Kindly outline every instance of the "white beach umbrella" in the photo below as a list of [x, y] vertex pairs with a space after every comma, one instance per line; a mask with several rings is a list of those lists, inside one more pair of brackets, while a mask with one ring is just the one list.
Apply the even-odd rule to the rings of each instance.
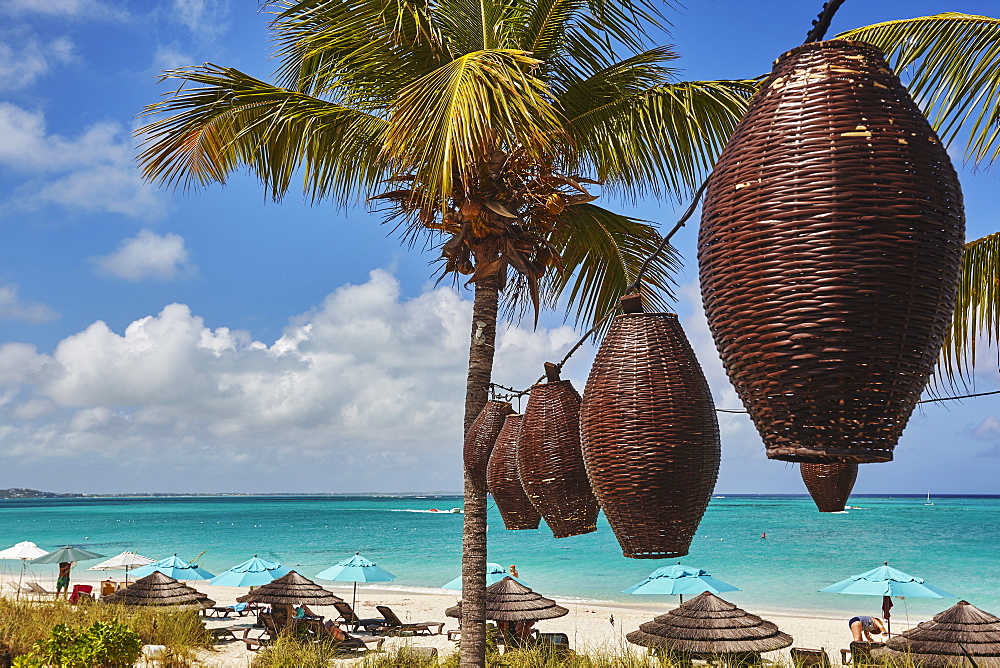
[[21, 568], [18, 581], [18, 585], [17, 598], [19, 598], [21, 585], [26, 567], [26, 561], [30, 559], [34, 559], [44, 555], [48, 552], [37, 547], [35, 543], [28, 541], [23, 541], [7, 549], [0, 551], [0, 560], [10, 560], [17, 559], [21, 561]]
[[125, 581], [128, 582], [128, 574], [131, 569], [151, 564], [154, 560], [131, 551], [125, 551], [101, 563], [87, 569], [88, 570], [102, 571], [115, 570], [125, 570]]

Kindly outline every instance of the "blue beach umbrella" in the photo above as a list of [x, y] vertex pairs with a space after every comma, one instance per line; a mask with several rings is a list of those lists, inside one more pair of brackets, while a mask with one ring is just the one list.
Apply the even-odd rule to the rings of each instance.
[[891, 597], [946, 598], [955, 598], [953, 594], [927, 583], [923, 579], [915, 577], [889, 566], [887, 561], [881, 566], [821, 589], [818, 591], [845, 594], [879, 596], [883, 597], [882, 610], [888, 624], [892, 605]]
[[180, 559], [176, 554], [138, 568], [132, 572], [133, 577], [137, 579], [148, 576], [154, 572], [159, 572], [176, 580], [207, 580], [216, 576], [206, 570], [193, 564]]
[[267, 584], [289, 573], [291, 569], [283, 566], [279, 563], [261, 559], [255, 555], [253, 558], [235, 566], [211, 579], [209, 584], [214, 585], [239, 587], [248, 586], [252, 587]]
[[[496, 563], [487, 563], [486, 574], [486, 581], [487, 587], [500, 581], [508, 575], [507, 569]], [[462, 590], [462, 579], [460, 575], [440, 588], [447, 589]], [[518, 578], [511, 577], [524, 586], [530, 586], [525, 582]]]
[[395, 576], [357, 553], [353, 557], [346, 559], [316, 575], [317, 578], [332, 581], [354, 582], [354, 594], [352, 600], [352, 608], [356, 603], [356, 590], [358, 582], [387, 582], [395, 580]]
[[643, 581], [626, 589], [622, 593], [649, 595], [679, 595], [682, 604], [684, 595], [696, 595], [707, 591], [715, 594], [732, 591], [740, 591], [740, 589], [711, 576], [708, 572], [702, 569], [683, 565], [678, 562], [676, 565], [662, 567], [654, 571]]

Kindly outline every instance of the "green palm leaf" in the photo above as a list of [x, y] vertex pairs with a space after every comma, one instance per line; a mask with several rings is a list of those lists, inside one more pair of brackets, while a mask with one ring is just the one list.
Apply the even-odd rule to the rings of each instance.
[[[696, 189], [710, 171], [757, 87], [756, 81], [733, 81], [685, 82], [660, 86], [638, 93], [624, 94], [618, 99], [608, 95], [603, 80], [591, 95], [596, 105], [570, 119], [566, 128], [581, 153], [581, 169], [590, 168], [605, 185], [605, 190], [632, 200], [650, 194], [659, 197], [669, 194], [678, 195]], [[575, 91], [576, 99], [587, 99], [586, 92]]]
[[873, 44], [885, 51], [894, 70], [908, 81], [908, 88], [946, 144], [964, 135], [967, 155], [977, 161], [991, 160], [1000, 155], [1000, 19], [957, 13], [946, 13], [933, 16], [885, 22], [841, 33], [838, 37], [863, 41]]
[[524, 71], [537, 63], [519, 50], [477, 51], [458, 58], [408, 86], [401, 92], [394, 106], [385, 138], [385, 155], [399, 172], [412, 170], [419, 188], [420, 206], [427, 209], [440, 208], [451, 194], [456, 176], [462, 181], [478, 177], [484, 154], [488, 155], [497, 147], [523, 147], [531, 157], [541, 160], [552, 153], [560, 128], [558, 113], [551, 103], [545, 83]]
[[370, 114], [271, 85], [230, 68], [208, 65], [172, 71], [165, 76], [199, 86], [181, 89], [166, 100], [147, 107], [144, 114], [173, 114], [139, 129], [136, 134], [144, 138], [139, 158], [145, 178], [172, 186], [201, 186], [214, 181], [225, 183], [230, 172], [243, 165], [258, 175], [272, 197], [279, 200], [287, 191], [295, 171], [304, 165], [304, 185], [316, 200], [332, 195], [343, 200], [359, 192], [371, 192], [387, 172], [379, 156], [387, 122]]
[[[662, 237], [653, 224], [613, 212], [592, 204], [581, 204], [566, 208], [560, 217], [560, 224], [549, 240], [561, 255], [563, 270], [550, 272], [543, 283], [542, 290], [543, 301], [551, 307], [562, 297], [566, 299], [567, 307], [566, 315], [577, 324], [589, 325], [613, 309], [635, 279], [642, 264], [659, 246]], [[680, 266], [679, 255], [669, 245], [648, 268], [643, 280], [642, 294], [649, 311], [667, 310], [668, 300], [674, 300], [672, 275]]]
[[939, 369], [947, 378], [963, 377], [975, 363], [978, 337], [985, 335], [987, 342], [993, 343], [1000, 340], [1000, 242], [1000, 231], [967, 244], [963, 258], [962, 275], [952, 324], [944, 345]]

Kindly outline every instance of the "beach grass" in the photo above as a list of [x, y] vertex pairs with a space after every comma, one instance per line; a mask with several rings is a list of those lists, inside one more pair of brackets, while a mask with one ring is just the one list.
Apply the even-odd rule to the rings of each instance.
[[212, 637], [195, 611], [149, 607], [126, 606], [100, 603], [73, 605], [61, 600], [40, 602], [36, 601], [13, 601], [0, 598], [0, 646], [16, 656], [29, 652], [36, 641], [49, 637], [54, 626], [64, 624], [70, 627], [87, 627], [96, 622], [118, 621], [132, 628], [140, 637], [144, 645], [165, 645], [174, 665], [186, 665], [197, 650], [212, 647]]

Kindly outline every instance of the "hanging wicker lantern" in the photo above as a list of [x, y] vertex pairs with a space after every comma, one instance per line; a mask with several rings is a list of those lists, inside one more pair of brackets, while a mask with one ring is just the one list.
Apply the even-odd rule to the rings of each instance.
[[521, 413], [507, 416], [489, 460], [487, 471], [487, 486], [495, 501], [500, 512], [507, 530], [529, 530], [538, 529], [541, 517], [526, 494], [520, 480], [517, 459], [517, 445], [523, 419]]
[[476, 479], [484, 479], [490, 456], [507, 415], [513, 413], [510, 403], [492, 400], [487, 402], [466, 433], [463, 452], [465, 468]]
[[704, 203], [698, 254], [703, 301], [715, 342], [729, 375], [765, 443], [769, 459], [804, 462], [887, 462], [939, 354], [952, 315], [965, 233], [959, 181], [944, 148], [877, 48], [865, 43], [835, 40], [804, 45], [780, 56], [722, 154], [710, 179]]
[[701, 369], [674, 313], [643, 313], [637, 295], [622, 300], [625, 313], [616, 317], [599, 349], [587, 383], [581, 411], [583, 451], [591, 484], [627, 558], [664, 558], [685, 556], [714, 489], [720, 462], [719, 430], [710, 391]]
[[800, 464], [800, 474], [811, 496], [820, 512], [838, 512], [843, 511], [856, 481], [858, 473], [858, 464], [853, 462], [843, 463], [839, 462], [831, 463], [804, 463]]
[[581, 451], [579, 418], [580, 396], [569, 381], [560, 381], [555, 365], [545, 364], [549, 382], [532, 386], [524, 415], [517, 450], [519, 476], [525, 492], [538, 512], [543, 516], [556, 538], [561, 538], [595, 531], [599, 507], [590, 486]]

